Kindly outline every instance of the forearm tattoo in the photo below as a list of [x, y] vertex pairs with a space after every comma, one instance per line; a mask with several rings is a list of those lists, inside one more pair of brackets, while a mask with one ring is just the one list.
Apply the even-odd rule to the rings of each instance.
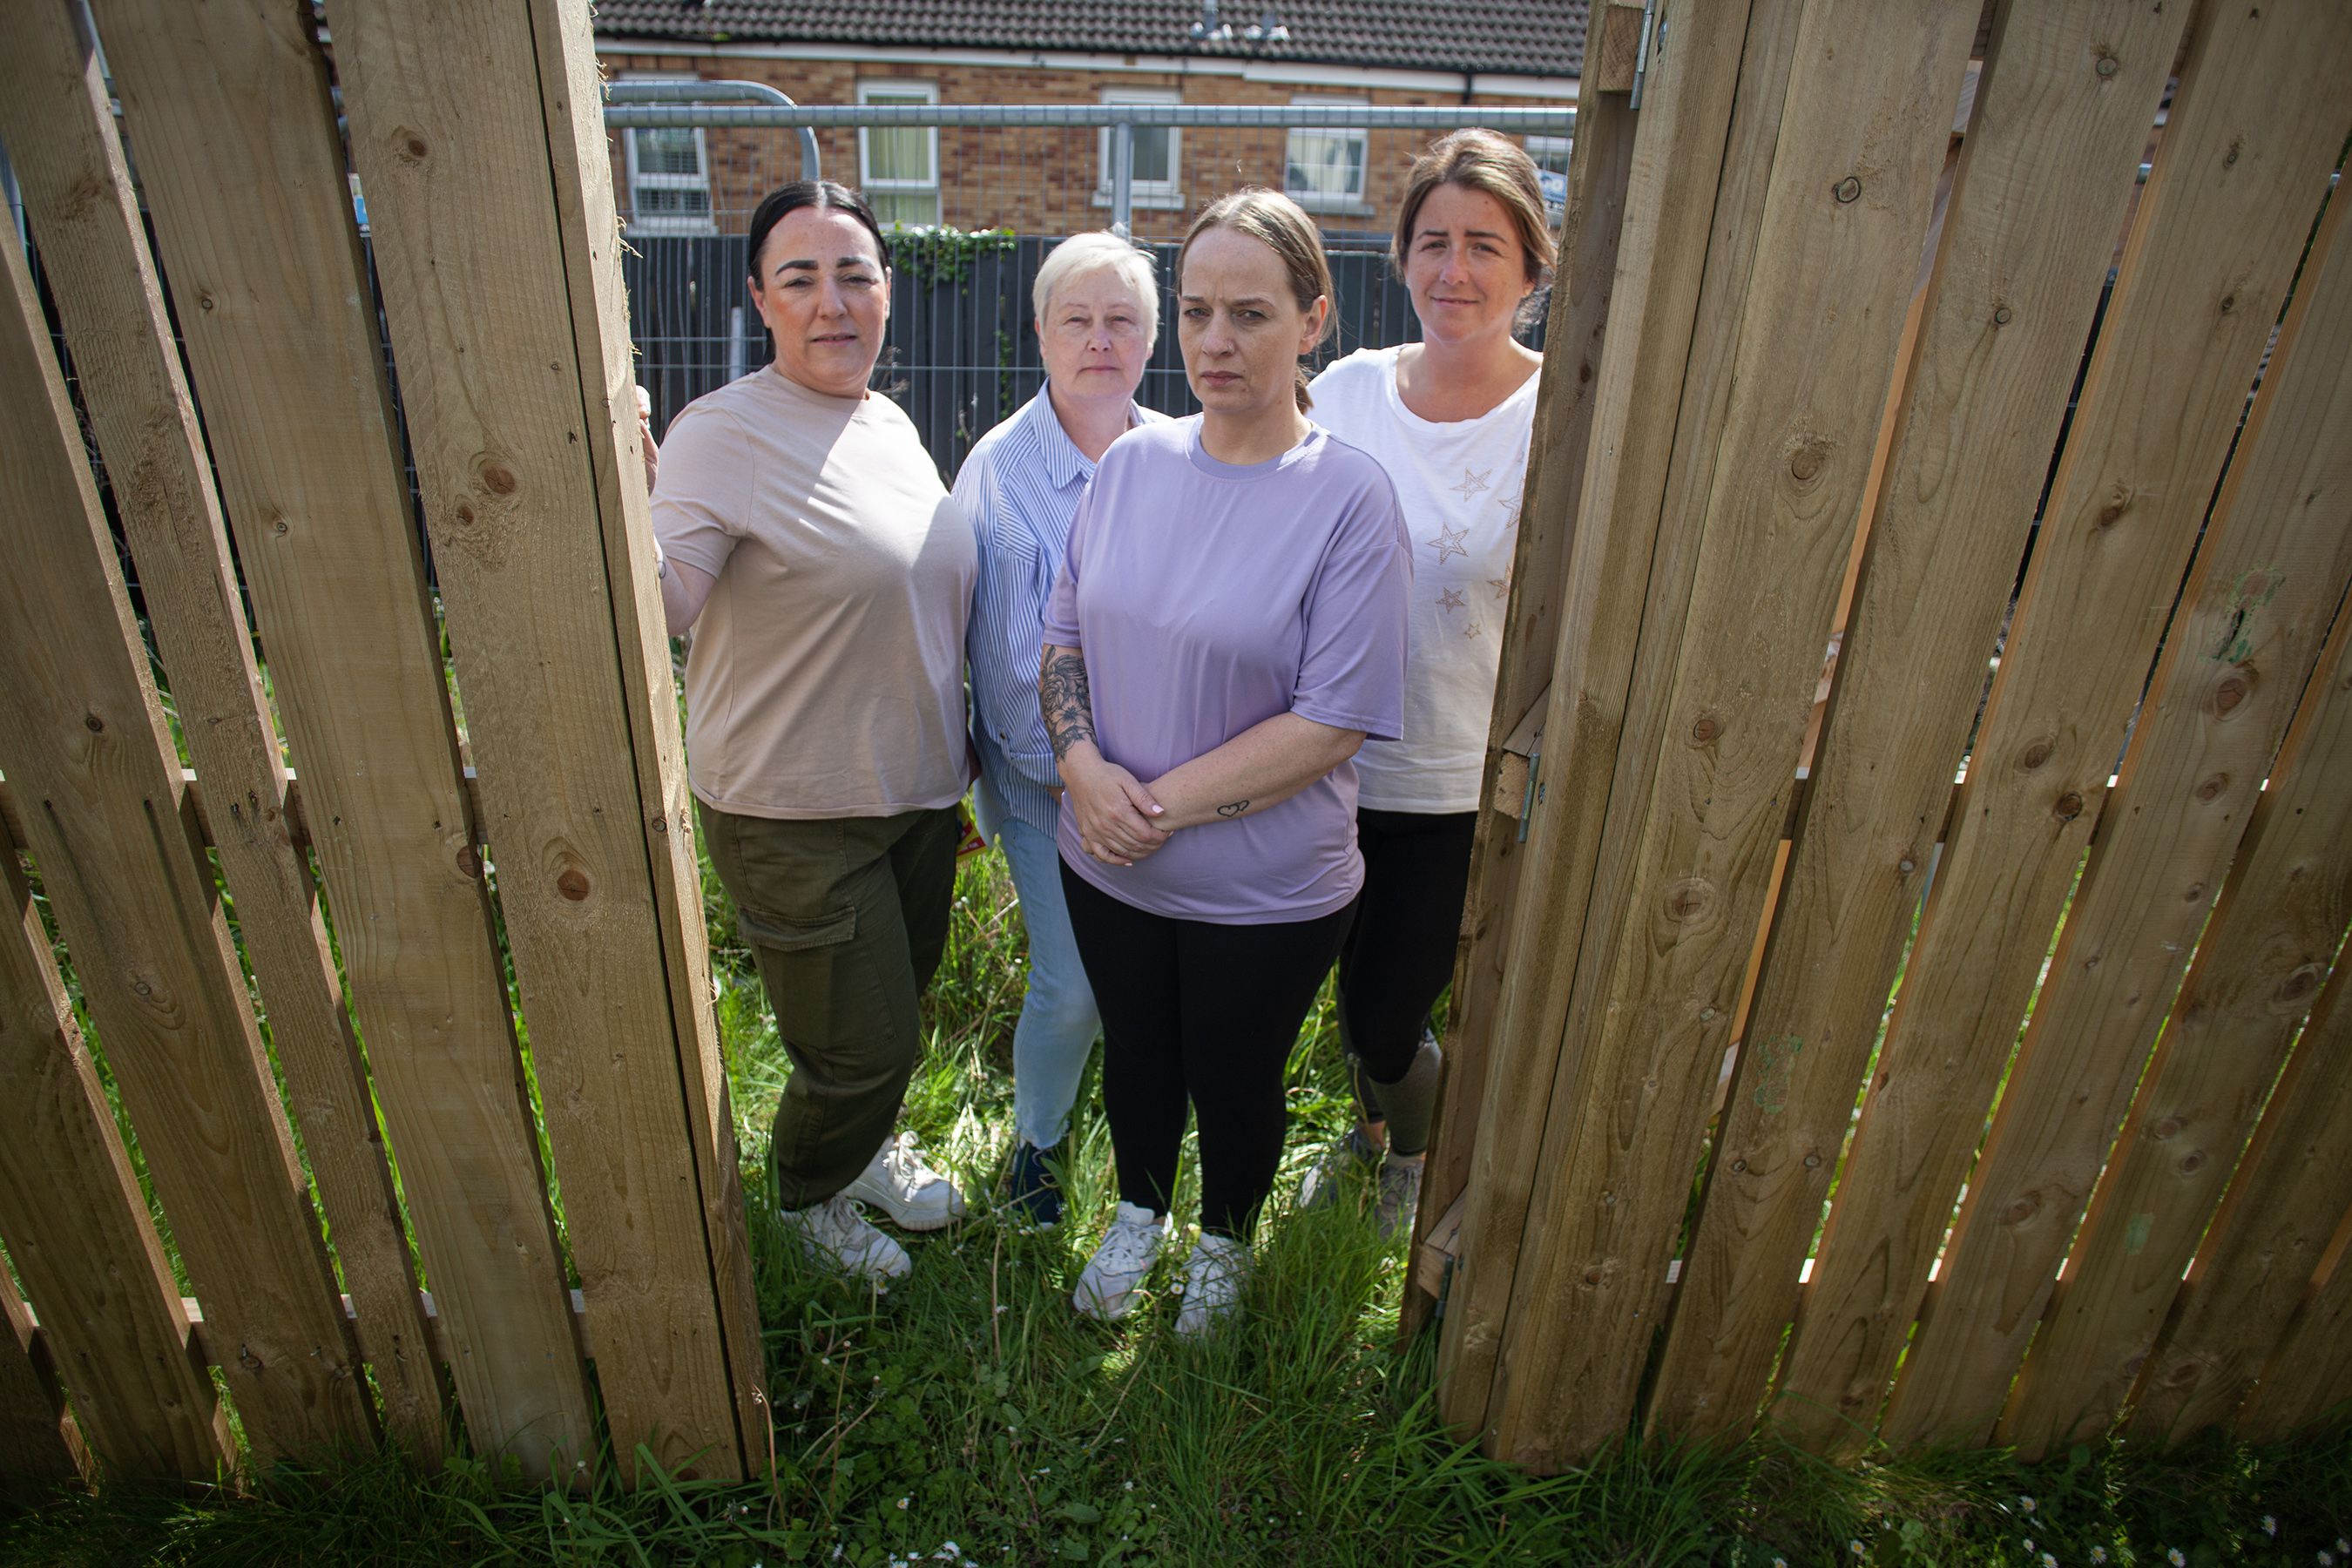
[[1221, 805], [1216, 808], [1218, 816], [1225, 818], [1238, 817], [1248, 810], [1251, 801], [1244, 799]]
[[1082, 653], [1049, 649], [1042, 659], [1038, 688], [1042, 714], [1057, 763], [1066, 758], [1070, 749], [1081, 741], [1096, 742], [1087, 672]]

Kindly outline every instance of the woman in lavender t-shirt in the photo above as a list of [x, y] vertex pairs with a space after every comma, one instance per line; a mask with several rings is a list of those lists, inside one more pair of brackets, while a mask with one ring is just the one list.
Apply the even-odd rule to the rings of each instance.
[[1072, 925], [1105, 1024], [1105, 1100], [1116, 1147], [1120, 1204], [1075, 1294], [1080, 1312], [1120, 1318], [1164, 1239], [1188, 1104], [1199, 1125], [1202, 1235], [1189, 1261], [1179, 1331], [1201, 1333], [1236, 1305], [1253, 1224], [1276, 1175], [1285, 1131], [1284, 1062], [1344, 934], [1362, 880], [1352, 756], [1367, 736], [1395, 740], [1402, 730], [1411, 552], [1392, 486], [1376, 461], [1312, 424], [1298, 361], [1329, 329], [1330, 273], [1313, 222], [1285, 196], [1253, 189], [1220, 200], [1197, 219], [1178, 256], [1179, 338], [1201, 416], [1133, 429], [1106, 450], [1073, 523], [1066, 563], [1045, 616], [1041, 704], [1066, 786], [1056, 834]]

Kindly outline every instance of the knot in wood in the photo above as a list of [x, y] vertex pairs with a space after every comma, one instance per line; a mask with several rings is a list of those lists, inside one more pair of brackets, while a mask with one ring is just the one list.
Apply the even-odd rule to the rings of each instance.
[[2003, 1223], [2011, 1226], [2021, 1225], [2032, 1218], [2042, 1207], [2042, 1201], [2038, 1192], [2028, 1192], [2020, 1195], [2010, 1206], [2003, 1216]]
[[1862, 195], [1862, 184], [1858, 178], [1850, 174], [1839, 182], [1833, 189], [1835, 199], [1841, 204], [1851, 204]]
[[1789, 472], [1794, 479], [1801, 483], [1811, 481], [1822, 469], [1827, 450], [1826, 444], [1816, 439], [1807, 441], [1791, 455]]
[[2242, 668], [2233, 670], [2215, 686], [2210, 700], [2210, 710], [2216, 717], [2226, 717], [2241, 706], [2249, 693], [2251, 684]]
[[2298, 1004], [2316, 988], [2326, 973], [2326, 964], [2307, 963], [2293, 971], [2281, 984], [2274, 994], [2277, 1001], [2285, 1004]]
[[198, 302], [200, 310], [208, 312], [216, 310], [216, 300], [209, 291], [200, 295]]
[[518, 487], [518, 480], [510, 468], [498, 462], [488, 462], [480, 468], [478, 477], [484, 489], [491, 495], [505, 496], [512, 494]]
[[479, 879], [482, 873], [482, 863], [478, 848], [470, 844], [461, 847], [457, 856], [457, 864], [463, 874], [469, 879]]
[[412, 163], [423, 163], [430, 154], [429, 145], [421, 135], [404, 127], [394, 130], [392, 136], [395, 155], [404, 162]]
[[2183, 897], [2184, 902], [2196, 903], [2202, 900], [2206, 891], [2206, 885], [2200, 881], [2191, 884], [2184, 892]]
[[2167, 1117], [2152, 1124], [2148, 1129], [2148, 1136], [2156, 1141], [2168, 1141], [2177, 1135], [2181, 1129], [2182, 1123], [2178, 1118]]
[[1677, 882], [1666, 894], [1665, 911], [1671, 919], [1680, 923], [1687, 923], [1696, 920], [1706, 911], [1711, 902], [1711, 889], [1704, 879], [1687, 878]]
[[2204, 1151], [2193, 1151], [2182, 1158], [2178, 1164], [2178, 1168], [2182, 1174], [2187, 1175], [2193, 1174], [2204, 1165], [2207, 1158]]
[[85, 713], [84, 723], [86, 729], [94, 733], [102, 733], [105, 728], [104, 721], [92, 710]]
[[2213, 774], [2200, 782], [2194, 791], [2195, 797], [2201, 802], [2210, 803], [2220, 796], [2227, 788], [2230, 782], [2230, 775], [2225, 772]]
[[2128, 511], [2135, 499], [2135, 492], [2127, 486], [2118, 482], [2112, 489], [2108, 500], [2097, 513], [2095, 526], [2101, 530], [2112, 527]]
[[2040, 769], [2049, 761], [2054, 751], [2054, 744], [2049, 738], [2038, 738], [2029, 743], [2020, 753], [2018, 766], [2021, 772], [2031, 772]]
[[1691, 734], [1693, 742], [1700, 747], [1709, 744], [1720, 734], [1721, 725], [1719, 720], [1712, 712], [1701, 715], [1693, 725]]
[[592, 887], [591, 879], [581, 867], [574, 866], [567, 868], [556, 879], [556, 886], [562, 897], [571, 901], [582, 901], [589, 897]]
[[2060, 821], [2072, 821], [2081, 815], [2084, 807], [2084, 799], [2079, 793], [2071, 791], [2058, 798], [2053, 810]]

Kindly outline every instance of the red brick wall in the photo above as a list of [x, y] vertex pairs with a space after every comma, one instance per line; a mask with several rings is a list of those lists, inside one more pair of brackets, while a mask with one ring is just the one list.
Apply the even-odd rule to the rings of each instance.
[[[934, 81], [942, 104], [1100, 103], [1106, 88], [1156, 88], [1178, 91], [1186, 104], [1287, 104], [1294, 94], [1284, 87], [1227, 76], [1065, 70], [1015, 67], [863, 65], [839, 61], [647, 54], [602, 57], [608, 76], [649, 72], [765, 81], [805, 105], [855, 104], [859, 80]], [[1112, 215], [1097, 195], [1104, 181], [1097, 130], [941, 128], [939, 132], [941, 221], [963, 228], [1007, 226], [1031, 234], [1064, 234], [1108, 226]], [[1139, 237], [1180, 237], [1192, 214], [1210, 199], [1244, 184], [1282, 185], [1286, 133], [1279, 130], [1184, 129], [1180, 137], [1181, 207], [1171, 210], [1138, 204], [1134, 226]], [[713, 130], [705, 138], [719, 228], [737, 228], [764, 192], [800, 174], [796, 132]], [[1411, 163], [1431, 137], [1420, 132], [1373, 131], [1368, 133], [1365, 211], [1318, 214], [1327, 231], [1387, 232]], [[1303, 87], [1297, 96], [1361, 99], [1379, 105], [1458, 105], [1460, 93]], [[817, 132], [825, 175], [856, 185], [860, 174], [856, 131], [829, 130]], [[625, 164], [616, 153], [614, 171], [624, 213], [628, 212]], [[1471, 101], [1524, 106], [1535, 100], [1488, 97]]]

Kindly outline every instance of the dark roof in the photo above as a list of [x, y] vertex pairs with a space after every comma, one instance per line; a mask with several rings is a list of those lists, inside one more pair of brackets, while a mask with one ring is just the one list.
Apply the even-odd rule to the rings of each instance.
[[[598, 0], [594, 26], [606, 38], [688, 42], [803, 42], [1265, 58], [1369, 67], [1568, 76], [1580, 74], [1589, 0], [1222, 0], [1221, 17], [1237, 35], [1229, 44], [1197, 44], [1190, 31], [1202, 14], [1200, 0]], [[1248, 43], [1239, 35], [1271, 8], [1291, 35], [1279, 44]]]

